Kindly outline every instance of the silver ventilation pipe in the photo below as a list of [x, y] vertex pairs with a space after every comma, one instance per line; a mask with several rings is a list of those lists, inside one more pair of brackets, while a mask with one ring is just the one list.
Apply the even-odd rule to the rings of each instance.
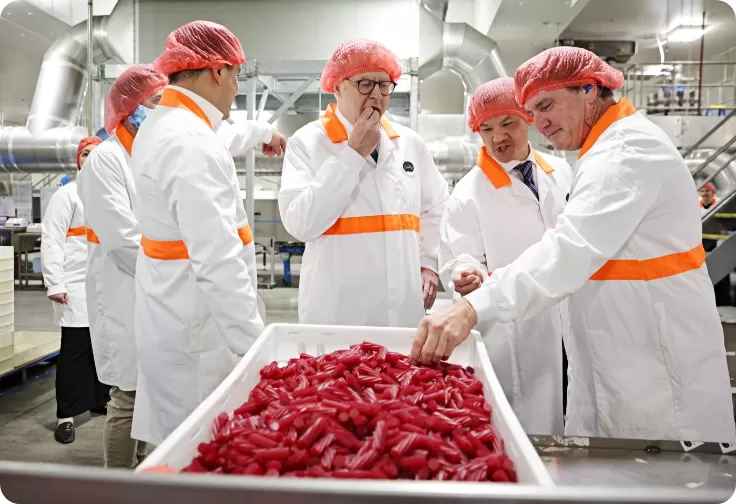
[[[696, 177], [696, 184], [700, 185], [705, 180], [717, 172], [717, 173], [711, 182], [716, 186], [717, 192], [721, 197], [727, 195], [736, 188], [736, 161], [730, 161], [736, 153], [736, 148], [722, 153], [717, 157], [702, 171]], [[685, 161], [691, 172], [696, 171], [701, 164], [714, 153], [716, 149], [695, 149]]]
[[[87, 84], [87, 53], [88, 43], [87, 22], [75, 26], [55, 41], [46, 52], [41, 67], [26, 127], [0, 128], [0, 168], [6, 172], [31, 173], [67, 172], [76, 170], [75, 159], [76, 149], [80, 140], [87, 135], [87, 128], [77, 126], [81, 121]], [[133, 0], [120, 0], [112, 13], [108, 16], [92, 18], [92, 61], [97, 65], [112, 61], [127, 64], [133, 61]]]
[[[496, 42], [466, 23], [445, 23], [448, 0], [421, 0], [420, 23], [420, 66], [417, 74], [421, 81], [446, 68], [460, 77], [464, 86], [464, 121], [466, 125], [467, 107], [472, 95], [479, 86], [496, 78], [509, 76], [502, 59]], [[466, 137], [449, 137], [429, 144], [437, 165], [441, 171], [461, 175], [475, 165], [480, 145], [477, 139], [472, 138], [470, 131], [466, 129]]]

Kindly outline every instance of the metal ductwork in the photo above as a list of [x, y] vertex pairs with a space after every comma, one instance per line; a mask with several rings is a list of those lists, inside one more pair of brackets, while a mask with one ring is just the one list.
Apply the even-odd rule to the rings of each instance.
[[[736, 150], [727, 150], [718, 156], [702, 171], [696, 177], [696, 184], [699, 184], [714, 173], [719, 172], [713, 179], [712, 182], [716, 187], [718, 194], [725, 195], [736, 189], [736, 161], [730, 161], [736, 153]], [[715, 149], [698, 149], [691, 154], [685, 161], [692, 173], [707, 159], [715, 153]]]
[[[467, 115], [467, 106], [472, 95], [479, 86], [493, 79], [509, 76], [502, 59], [496, 42], [466, 23], [445, 23], [448, 4], [448, 0], [421, 0], [420, 23], [420, 66], [418, 70], [418, 76], [421, 81], [444, 69], [450, 70], [462, 80], [465, 89], [464, 108], [464, 115]], [[479, 146], [478, 140], [471, 137], [469, 130], [466, 137], [450, 137], [428, 144], [438, 167], [444, 172], [462, 175], [476, 163]]]
[[476, 164], [480, 148], [479, 144], [470, 140], [468, 137], [448, 137], [439, 141], [429, 142], [426, 145], [432, 156], [435, 163], [441, 170], [444, 174], [461, 175], [467, 173], [468, 169]]
[[[87, 81], [87, 22], [75, 26], [55, 41], [46, 52], [41, 67], [26, 127], [10, 127], [0, 129], [0, 168], [8, 172], [33, 173], [76, 171], [75, 157], [77, 145], [81, 139], [87, 135], [87, 129], [77, 126], [81, 121]], [[112, 13], [108, 16], [92, 18], [93, 62], [97, 65], [112, 61], [128, 65], [133, 59], [133, 0], [120, 0]]]

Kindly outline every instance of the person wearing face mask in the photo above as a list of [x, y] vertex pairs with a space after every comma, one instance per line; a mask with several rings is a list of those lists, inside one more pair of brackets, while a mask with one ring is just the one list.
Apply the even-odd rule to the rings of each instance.
[[[48, 290], [47, 294], [53, 305], [55, 322], [61, 327], [61, 344], [57, 363], [56, 382], [57, 424], [54, 434], [55, 441], [64, 444], [72, 443], [75, 439], [74, 417], [88, 411], [105, 414], [109, 388], [98, 381], [91, 344], [84, 285], [87, 255], [86, 232], [84, 225], [84, 209], [77, 193], [76, 181], [62, 185], [50, 199], [42, 224], [41, 259], [44, 282]], [[89, 153], [103, 141], [97, 137], [87, 137], [79, 142], [76, 158], [77, 169], [81, 170]]]
[[[487, 83], [477, 89], [469, 103], [468, 124], [472, 131], [480, 134], [484, 144], [475, 167], [457, 183], [448, 201], [441, 224], [440, 273], [443, 284], [458, 299], [478, 289], [493, 271], [510, 263], [527, 248], [540, 240], [546, 229], [553, 228], [564, 207], [572, 178], [571, 169], [565, 160], [535, 151], [529, 142], [528, 131], [532, 118], [515, 103], [513, 78], [500, 78]], [[567, 339], [567, 302], [562, 302], [519, 324], [498, 322], [479, 326], [496, 374], [525, 431], [531, 434], [563, 435], [563, 399], [562, 338]]]
[[146, 455], [146, 444], [130, 437], [135, 400], [138, 362], [134, 338], [133, 315], [134, 310], [136, 263], [141, 237], [135, 213], [137, 200], [131, 155], [133, 142], [149, 112], [155, 108], [167, 82], [165, 77], [155, 72], [150, 65], [133, 65], [122, 73], [113, 84], [107, 97], [105, 109], [105, 129], [112, 136], [100, 146], [90, 158], [79, 180], [79, 194], [85, 206], [89, 252], [87, 275], [87, 301], [92, 327], [92, 339], [98, 373], [102, 382], [112, 386], [103, 438], [105, 467], [131, 469]]
[[401, 73], [401, 66], [396, 56], [382, 44], [370, 40], [354, 39], [340, 44], [323, 70], [321, 85], [323, 91], [336, 94], [337, 105], [329, 105], [322, 118], [303, 127], [290, 138], [283, 166], [279, 204], [283, 224], [290, 234], [306, 243], [299, 288], [299, 319], [300, 323], [383, 326], [414, 326], [434, 303], [438, 281], [439, 224], [448, 195], [447, 183], [435, 166], [431, 154], [415, 132], [382, 118]]
[[611, 91], [623, 87], [623, 75], [591, 52], [580, 48], [558, 47], [543, 52], [522, 65], [515, 73], [515, 93], [518, 103], [533, 114], [537, 128], [559, 150], [580, 151], [568, 203], [552, 229], [508, 266], [494, 270], [489, 280], [458, 303], [421, 321], [411, 353], [415, 362], [447, 357], [477, 323], [526, 321], [569, 296], [572, 343], [570, 350], [571, 371], [565, 432], [569, 435], [648, 439], [733, 442], [736, 438], [723, 333], [705, 261], [700, 216], [694, 182], [682, 157], [665, 133], [639, 113], [625, 97], [616, 102]]
[[[168, 36], [165, 49], [153, 66], [170, 80], [157, 109], [146, 120], [132, 150], [139, 201], [138, 213], [142, 236], [136, 279], [135, 333], [141, 362], [133, 425], [133, 436], [158, 445], [223, 381], [265, 328], [257, 304], [255, 250], [238, 183], [234, 162], [225, 141], [215, 133], [228, 117], [238, 90], [238, 73], [246, 58], [239, 40], [222, 25], [205, 21], [194, 21], [175, 30]], [[253, 128], [251, 142], [267, 144], [263, 152], [278, 154], [284, 147], [284, 139], [270, 128]]]

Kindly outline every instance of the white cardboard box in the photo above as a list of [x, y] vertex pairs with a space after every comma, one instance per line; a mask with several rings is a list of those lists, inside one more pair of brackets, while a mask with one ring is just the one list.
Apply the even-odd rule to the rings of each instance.
[[[179, 470], [189, 465], [196, 456], [198, 443], [209, 442], [214, 419], [223, 412], [230, 414], [247, 400], [250, 392], [260, 380], [260, 369], [274, 361], [281, 364], [302, 353], [317, 356], [367, 341], [385, 346], [390, 351], [408, 354], [415, 334], [414, 329], [274, 324], [267, 327], [251, 349], [219, 387], [200, 405], [136, 470], [141, 472], [156, 466], [167, 466]], [[506, 453], [514, 463], [519, 484], [554, 486], [550, 476], [513, 412], [494, 373], [484, 345], [475, 330], [471, 337], [454, 350], [450, 363], [474, 366], [476, 374], [483, 384], [486, 399], [493, 409], [492, 424], [504, 441]], [[315, 484], [329, 484], [328, 480], [318, 479]], [[380, 481], [389, 485], [393, 481]]]

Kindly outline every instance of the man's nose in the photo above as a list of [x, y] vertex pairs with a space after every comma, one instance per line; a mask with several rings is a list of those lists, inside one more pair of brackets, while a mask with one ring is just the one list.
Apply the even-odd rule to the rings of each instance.
[[493, 132], [492, 135], [492, 141], [496, 143], [499, 143], [503, 141], [507, 138], [506, 134], [502, 132]]
[[381, 100], [382, 96], [381, 92], [380, 91], [380, 86], [378, 83], [374, 83], [374, 86], [372, 91], [370, 95], [373, 98], [379, 101]]

